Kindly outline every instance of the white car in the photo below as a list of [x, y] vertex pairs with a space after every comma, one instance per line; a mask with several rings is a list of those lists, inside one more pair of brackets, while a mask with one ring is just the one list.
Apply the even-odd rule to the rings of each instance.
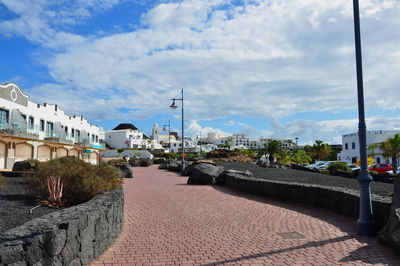
[[317, 162], [319, 163], [312, 164], [307, 167], [314, 170], [318, 170], [320, 166], [324, 165], [326, 162]]
[[[390, 170], [384, 173], [394, 174], [393, 171], [394, 170]], [[397, 174], [399, 174], [400, 172], [400, 165], [397, 169]]]

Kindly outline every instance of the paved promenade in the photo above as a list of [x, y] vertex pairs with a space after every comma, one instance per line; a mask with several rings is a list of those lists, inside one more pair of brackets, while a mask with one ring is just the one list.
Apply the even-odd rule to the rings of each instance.
[[210, 186], [196, 186], [186, 185], [187, 178], [171, 172], [157, 169], [157, 165], [146, 168], [134, 168], [134, 179], [124, 179], [125, 203], [125, 221], [123, 231], [112, 247], [111, 247], [91, 265], [200, 265], [204, 264], [217, 265], [227, 264], [234, 265], [400, 265], [400, 256], [396, 255], [389, 249], [377, 243], [376, 238], [360, 237], [355, 234], [355, 221], [331, 212], [298, 204], [280, 202], [272, 199], [246, 195], [224, 187]]

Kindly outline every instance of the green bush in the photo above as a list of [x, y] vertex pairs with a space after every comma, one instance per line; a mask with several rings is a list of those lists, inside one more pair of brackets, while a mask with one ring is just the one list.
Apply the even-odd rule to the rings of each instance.
[[323, 174], [329, 174], [329, 171], [327, 170], [320, 170], [319, 172]]
[[152, 162], [150, 160], [146, 159], [140, 159], [139, 162], [140, 167], [147, 167], [152, 165]]
[[36, 170], [32, 169], [26, 174], [29, 189], [33, 193], [44, 200], [48, 197], [47, 178], [54, 177], [60, 177], [63, 187], [63, 199], [67, 205], [75, 205], [89, 200], [94, 196], [104, 191], [120, 188], [122, 184], [122, 180], [116, 168], [104, 163], [96, 165], [92, 165], [77, 158], [66, 157], [38, 163]]
[[342, 162], [332, 162], [332, 164], [331, 162], [327, 168], [328, 171], [343, 170], [341, 171], [351, 172], [351, 168], [346, 164], [348, 163]]
[[4, 189], [5, 185], [5, 180], [4, 176], [0, 175], [0, 190]]
[[119, 152], [117, 153], [121, 153], [126, 149], [121, 148], [116, 150]]
[[371, 175], [379, 175], [379, 172], [371, 170], [372, 171], [369, 171]]

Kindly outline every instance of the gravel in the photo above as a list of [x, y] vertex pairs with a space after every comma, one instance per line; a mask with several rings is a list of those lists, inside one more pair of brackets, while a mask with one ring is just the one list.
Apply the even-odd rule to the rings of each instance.
[[44, 207], [44, 206], [34, 209], [31, 215], [29, 211], [38, 204], [38, 200], [35, 199], [35, 197], [29, 195], [25, 188], [24, 179], [19, 177], [7, 177], [5, 186], [4, 190], [0, 190], [0, 233], [19, 226], [23, 224], [32, 219], [37, 218], [49, 213], [60, 210], [56, 208]]
[[[291, 169], [271, 168], [265, 168], [254, 164], [250, 164], [235, 162], [218, 162], [217, 165], [224, 166], [225, 170], [232, 169], [244, 171], [247, 170], [251, 172], [255, 178], [265, 179], [277, 181], [290, 182], [321, 185], [349, 189], [359, 190], [359, 184], [357, 180], [353, 179], [330, 175]], [[381, 196], [391, 196], [393, 192], [394, 188], [393, 184], [377, 182], [371, 182], [371, 193]]]

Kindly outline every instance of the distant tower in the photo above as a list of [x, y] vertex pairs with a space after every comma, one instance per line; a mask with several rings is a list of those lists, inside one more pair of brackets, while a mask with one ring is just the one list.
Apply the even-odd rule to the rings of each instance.
[[153, 140], [157, 140], [158, 142], [159, 138], [158, 129], [158, 125], [156, 122], [153, 126], [152, 132], [152, 136]]

